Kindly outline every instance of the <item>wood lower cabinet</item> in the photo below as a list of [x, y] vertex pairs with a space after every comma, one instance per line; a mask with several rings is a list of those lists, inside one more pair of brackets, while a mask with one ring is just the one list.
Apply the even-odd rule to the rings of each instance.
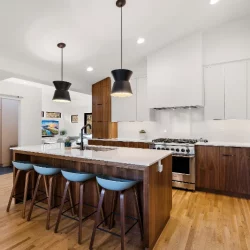
[[250, 197], [250, 148], [223, 147], [203, 146], [196, 146], [196, 189], [204, 189], [212, 191], [217, 191], [232, 195], [243, 196], [245, 195]]
[[220, 150], [219, 147], [205, 147], [201, 146], [196, 148], [196, 187], [201, 188], [213, 189], [218, 190], [220, 189], [219, 174], [220, 154]]
[[140, 148], [149, 149], [150, 144], [148, 143], [140, 142], [136, 142], [120, 141], [102, 140], [96, 140], [92, 139], [94, 140], [89, 140], [89, 145], [97, 145], [108, 146], [119, 147], [123, 147]]

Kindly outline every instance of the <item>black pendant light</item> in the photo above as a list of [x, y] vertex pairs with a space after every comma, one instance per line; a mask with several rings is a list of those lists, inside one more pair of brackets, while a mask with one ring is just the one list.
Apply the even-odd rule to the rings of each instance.
[[116, 5], [117, 7], [121, 8], [121, 69], [118, 69], [114, 70], [111, 72], [113, 76], [115, 81], [112, 88], [111, 95], [111, 96], [116, 97], [128, 97], [133, 95], [131, 87], [129, 80], [133, 73], [132, 71], [126, 69], [122, 69], [122, 59], [123, 54], [122, 45], [122, 9], [124, 5], [125, 7], [126, 1], [127, 0], [117, 0]]
[[64, 81], [63, 80], [63, 50], [66, 46], [66, 44], [64, 43], [60, 43], [56, 46], [59, 47], [61, 50], [61, 80], [59, 81], [53, 81], [53, 83], [56, 89], [53, 97], [53, 101], [58, 102], [71, 102], [71, 100], [70, 96], [69, 91], [68, 91], [71, 85], [71, 83]]

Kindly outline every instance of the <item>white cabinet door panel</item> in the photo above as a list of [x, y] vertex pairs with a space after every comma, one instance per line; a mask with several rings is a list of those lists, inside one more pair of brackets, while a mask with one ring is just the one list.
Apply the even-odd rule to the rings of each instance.
[[246, 62], [233, 62], [235, 63], [231, 63], [225, 64], [225, 119], [246, 119], [247, 113], [247, 81]]
[[247, 61], [247, 119], [250, 119], [250, 61]]
[[112, 97], [112, 122], [129, 121], [136, 121], [136, 80], [132, 80], [130, 81], [133, 94], [131, 97], [120, 98], [118, 97]]
[[224, 65], [218, 65], [214, 66], [204, 67], [204, 76], [205, 98], [205, 106], [204, 111], [206, 121], [207, 120], [219, 119], [223, 119], [225, 118], [224, 107], [224, 100], [225, 102], [224, 93]]

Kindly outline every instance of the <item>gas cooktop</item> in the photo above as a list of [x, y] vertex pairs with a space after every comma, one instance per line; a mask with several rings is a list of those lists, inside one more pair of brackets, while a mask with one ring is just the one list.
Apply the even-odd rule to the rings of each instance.
[[[168, 143], [172, 144], [170, 143], [179, 144], [194, 144], [200, 141], [201, 141], [201, 140], [193, 139], [181, 139], [165, 138], [159, 138], [154, 140], [151, 142], [156, 143]], [[206, 140], [202, 140], [203, 142], [209, 142]]]

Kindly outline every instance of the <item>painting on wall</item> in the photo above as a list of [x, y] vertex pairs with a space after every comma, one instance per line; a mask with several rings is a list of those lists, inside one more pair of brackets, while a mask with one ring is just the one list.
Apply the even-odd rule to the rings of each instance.
[[59, 112], [46, 112], [46, 118], [61, 118], [61, 113]]
[[85, 128], [85, 134], [92, 134], [92, 113], [85, 113], [84, 116], [84, 125], [86, 126], [87, 124], [91, 125], [91, 129], [90, 127]]
[[78, 115], [71, 115], [71, 123], [78, 123]]
[[42, 136], [45, 137], [52, 137], [56, 135], [58, 135], [59, 131], [59, 121], [51, 120], [42, 120], [41, 131], [42, 129]]

